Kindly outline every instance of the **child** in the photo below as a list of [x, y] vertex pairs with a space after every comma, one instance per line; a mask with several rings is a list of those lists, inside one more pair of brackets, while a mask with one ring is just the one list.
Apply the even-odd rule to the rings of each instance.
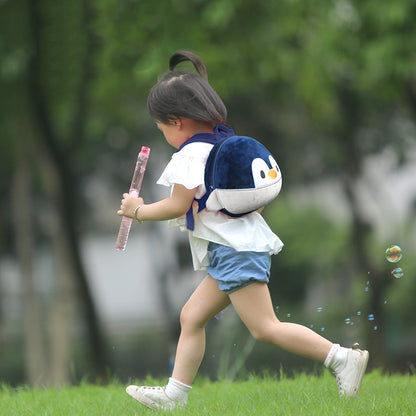
[[[235, 219], [220, 212], [210, 212], [205, 209], [198, 213], [194, 209], [194, 230], [189, 232], [194, 269], [207, 269], [208, 273], [183, 307], [180, 318], [181, 329], [172, 376], [165, 387], [128, 386], [126, 390], [134, 399], [151, 408], [165, 410], [186, 405], [188, 394], [205, 352], [205, 327], [209, 320], [231, 303], [242, 320], [256, 340], [277, 346], [298, 355], [320, 361], [335, 373], [340, 395], [354, 396], [359, 390], [368, 360], [368, 352], [358, 349], [358, 343], [349, 349], [334, 344], [308, 328], [297, 324], [281, 322], [276, 317], [267, 285], [270, 271], [270, 256], [279, 252], [284, 245], [270, 229], [258, 211]], [[143, 199], [124, 194], [118, 214], [134, 218], [140, 222], [169, 220], [177, 226], [183, 226], [184, 216], [194, 203], [194, 198], [199, 198], [205, 193], [204, 182], [204, 168], [209, 153], [213, 145], [204, 141], [195, 141], [182, 147], [187, 140], [220, 137], [225, 127], [227, 112], [223, 102], [207, 81], [207, 73], [205, 65], [199, 57], [187, 51], [176, 51], [169, 60], [170, 72], [163, 76], [151, 90], [148, 99], [148, 111], [169, 143], [178, 150], [172, 157], [157, 183], [172, 187], [170, 197], [151, 204], [144, 204]], [[190, 61], [199, 73], [175, 71], [175, 67], [182, 61]]]

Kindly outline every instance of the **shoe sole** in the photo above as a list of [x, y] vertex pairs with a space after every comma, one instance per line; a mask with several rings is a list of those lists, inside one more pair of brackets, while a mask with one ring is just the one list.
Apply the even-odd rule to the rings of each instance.
[[369, 355], [368, 351], [364, 350], [365, 351], [361, 351], [361, 358], [357, 366], [358, 368], [354, 382], [354, 387], [352, 392], [348, 394], [346, 393], [342, 394], [348, 397], [352, 397], [356, 395], [359, 391], [361, 386], [362, 380], [366, 370], [367, 364], [369, 359]]

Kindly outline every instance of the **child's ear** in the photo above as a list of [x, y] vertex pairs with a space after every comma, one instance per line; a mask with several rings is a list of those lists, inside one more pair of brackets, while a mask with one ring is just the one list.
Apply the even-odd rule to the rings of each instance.
[[184, 126], [183, 119], [177, 118], [179, 119], [176, 119], [174, 123], [179, 129], [180, 130], [182, 130]]
[[169, 119], [168, 124], [169, 124], [173, 126], [180, 126], [182, 122], [182, 119], [178, 118], [174, 116], [173, 116]]

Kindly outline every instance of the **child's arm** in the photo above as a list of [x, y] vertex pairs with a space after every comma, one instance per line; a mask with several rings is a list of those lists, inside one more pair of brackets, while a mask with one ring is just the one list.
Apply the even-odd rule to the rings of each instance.
[[136, 198], [129, 196], [129, 194], [123, 194], [123, 198], [120, 209], [117, 213], [118, 215], [133, 218], [135, 208], [141, 204], [143, 204], [136, 212], [136, 219], [140, 221], [162, 221], [177, 218], [185, 214], [189, 209], [192, 203], [198, 188], [188, 189], [182, 185], [175, 184], [172, 193], [170, 197], [151, 204], [144, 204], [142, 198]]

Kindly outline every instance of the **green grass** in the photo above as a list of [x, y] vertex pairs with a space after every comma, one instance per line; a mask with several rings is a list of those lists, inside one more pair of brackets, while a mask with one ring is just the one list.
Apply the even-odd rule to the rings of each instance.
[[[403, 375], [383, 375], [379, 370], [366, 375], [359, 396], [353, 399], [339, 399], [334, 378], [327, 372], [322, 376], [299, 375], [293, 379], [283, 378], [279, 380], [268, 377], [261, 378], [253, 377], [247, 381], [227, 382], [211, 382], [207, 380], [198, 380], [190, 394], [187, 408], [168, 413], [172, 415], [219, 415], [223, 416], [284, 415], [329, 415], [333, 416], [352, 415], [416, 415], [416, 377]], [[159, 413], [145, 408], [128, 396], [124, 390], [124, 385], [115, 382], [107, 386], [100, 386], [89, 384], [58, 389], [20, 388], [11, 388], [3, 385], [0, 389], [0, 416], [42, 416], [97, 415], [116, 416], [151, 415]]]

